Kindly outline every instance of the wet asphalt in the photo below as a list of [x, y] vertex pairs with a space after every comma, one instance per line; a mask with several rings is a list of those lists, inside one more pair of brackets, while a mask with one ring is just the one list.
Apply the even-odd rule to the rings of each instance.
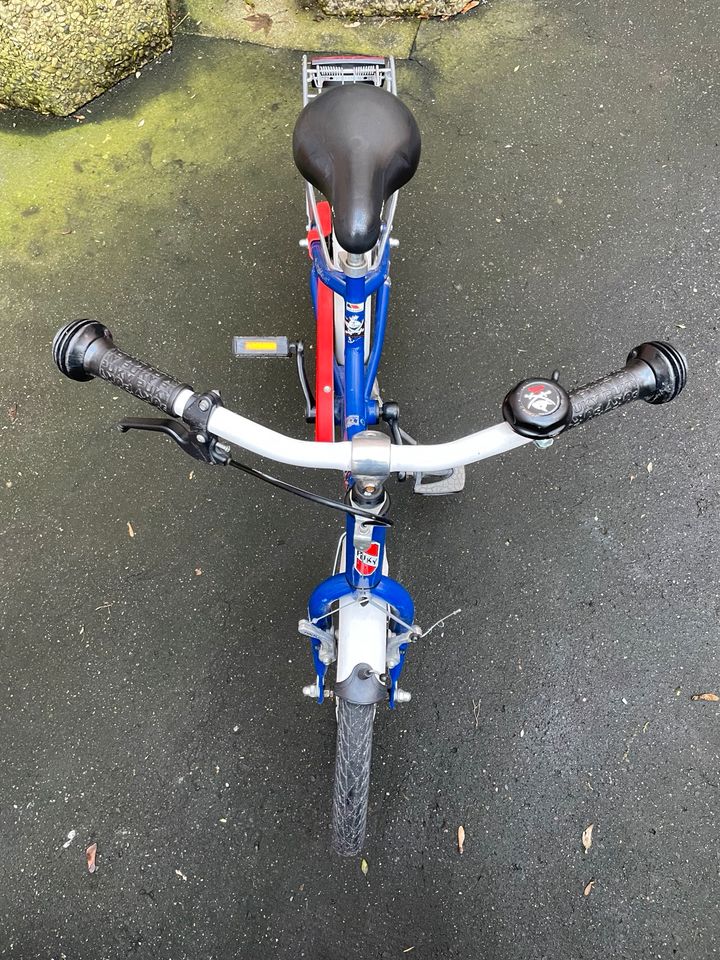
[[[312, 335], [302, 251], [303, 202], [288, 143], [299, 102], [299, 57], [222, 41], [181, 38], [172, 53], [98, 102], [84, 121], [40, 121], [11, 112], [0, 115], [7, 176], [19, 175], [34, 197], [5, 196], [4, 264], [0, 268], [0, 386], [1, 540], [0, 957], [34, 960], [293, 958], [486, 958], [490, 960], [709, 958], [718, 954], [718, 704], [691, 697], [719, 691], [717, 414], [720, 191], [719, 12], [712, 2], [514, 3], [504, 0], [453, 23], [423, 25], [412, 61], [399, 66], [399, 87], [424, 132], [423, 159], [399, 206], [389, 337], [381, 375], [384, 394], [401, 403], [406, 427], [425, 442], [444, 440], [497, 421], [503, 393], [522, 377], [558, 370], [569, 387], [621, 366], [629, 349], [648, 338], [673, 340], [691, 365], [689, 388], [670, 407], [633, 406], [568, 435], [547, 452], [526, 448], [469, 470], [462, 495], [427, 500], [394, 486], [390, 569], [414, 594], [423, 627], [459, 609], [411, 651], [403, 681], [414, 700], [377, 723], [366, 863], [336, 859], [328, 844], [334, 715], [300, 696], [312, 664], [296, 625], [312, 586], [329, 571], [338, 530], [336, 517], [247, 479], [195, 464], [164, 440], [117, 433], [118, 418], [147, 412], [111, 388], [65, 382], [50, 363], [54, 329], [73, 317], [95, 316], [109, 324], [119, 344], [196, 386], [219, 387], [233, 408], [298, 437], [307, 435], [291, 364], [233, 361], [231, 334]], [[140, 141], [121, 142], [117, 130], [161, 113], [171, 89], [183, 93], [168, 108], [161, 153], [149, 120]], [[281, 475], [337, 495], [337, 480], [278, 467]], [[97, 872], [86, 871], [85, 848], [97, 842]], [[28, 159], [36, 149], [50, 163], [39, 172]], [[592, 847], [584, 853], [580, 836], [592, 824]]]

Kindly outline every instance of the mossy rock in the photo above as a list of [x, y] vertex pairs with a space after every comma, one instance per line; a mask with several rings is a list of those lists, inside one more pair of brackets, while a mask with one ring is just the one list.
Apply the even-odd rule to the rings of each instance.
[[171, 19], [168, 0], [23, 0], [0, 0], [0, 104], [31, 109], [41, 113], [65, 116], [105, 91], [171, 45]]
[[445, 17], [456, 15], [467, 6], [467, 0], [318, 0], [318, 4], [325, 14], [335, 16], [356, 17], [400, 16], [425, 18], [438, 16]]

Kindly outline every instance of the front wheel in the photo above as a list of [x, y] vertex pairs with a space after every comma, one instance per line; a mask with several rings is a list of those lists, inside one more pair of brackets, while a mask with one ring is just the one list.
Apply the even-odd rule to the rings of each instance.
[[344, 856], [355, 856], [361, 851], [365, 839], [370, 778], [373, 724], [375, 712], [375, 704], [355, 704], [342, 699], [337, 699], [337, 742], [332, 819], [332, 846], [335, 851]]

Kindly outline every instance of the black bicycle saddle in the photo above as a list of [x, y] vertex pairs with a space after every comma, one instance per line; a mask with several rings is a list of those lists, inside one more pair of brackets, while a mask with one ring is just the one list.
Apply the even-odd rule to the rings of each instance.
[[420, 132], [412, 114], [402, 101], [384, 88], [360, 83], [341, 86], [325, 91], [307, 104], [298, 117], [293, 136], [293, 151], [295, 163], [304, 178], [325, 195], [333, 207], [335, 235], [342, 248], [351, 253], [365, 253], [374, 247], [380, 235], [382, 205], [389, 197], [412, 178], [419, 163], [421, 144]]

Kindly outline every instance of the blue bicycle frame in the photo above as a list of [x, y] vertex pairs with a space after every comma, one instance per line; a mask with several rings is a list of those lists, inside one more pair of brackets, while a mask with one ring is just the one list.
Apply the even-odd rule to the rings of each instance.
[[[336, 399], [336, 423], [342, 426], [344, 440], [380, 422], [379, 402], [371, 397], [380, 362], [386, 329], [390, 287], [389, 271], [390, 246], [387, 242], [380, 263], [364, 276], [352, 277], [328, 267], [324, 259], [320, 241], [311, 242], [312, 265], [310, 283], [313, 306], [317, 311], [317, 289], [319, 280], [344, 299], [345, 307], [344, 365], [334, 361], [334, 379]], [[414, 622], [414, 605], [409, 593], [400, 583], [382, 573], [385, 554], [386, 526], [378, 525], [372, 528], [372, 543], [360, 553], [354, 546], [355, 518], [348, 514], [345, 539], [345, 570], [321, 582], [311, 595], [308, 604], [309, 619], [323, 630], [332, 630], [331, 611], [334, 604], [360, 591], [388, 607], [390, 629], [399, 634], [407, 632]], [[311, 637], [312, 651], [317, 679], [318, 702], [323, 703], [327, 665], [320, 660], [320, 640]], [[399, 646], [399, 662], [387, 672], [390, 680], [389, 707], [394, 708], [398, 681], [403, 667], [407, 646], [406, 641]], [[365, 316], [367, 299], [375, 294], [375, 308], [370, 352], [365, 362]], [[353, 486], [353, 478], [346, 476], [347, 487]]]

